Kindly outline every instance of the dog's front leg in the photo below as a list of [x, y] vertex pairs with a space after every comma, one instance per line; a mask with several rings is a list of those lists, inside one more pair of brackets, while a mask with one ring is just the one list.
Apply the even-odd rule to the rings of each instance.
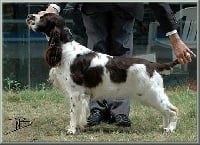
[[78, 110], [78, 106], [77, 102], [78, 102], [79, 93], [74, 93], [70, 95], [70, 125], [68, 129], [67, 130], [67, 134], [77, 134], [77, 130], [78, 120], [79, 117], [78, 116], [80, 115]]
[[87, 124], [87, 116], [89, 113], [89, 102], [90, 96], [85, 94], [83, 94], [79, 96], [79, 106], [78, 104], [79, 113], [80, 115], [78, 121], [79, 119], [79, 124], [77, 125], [81, 128], [79, 129], [84, 129], [84, 128]]

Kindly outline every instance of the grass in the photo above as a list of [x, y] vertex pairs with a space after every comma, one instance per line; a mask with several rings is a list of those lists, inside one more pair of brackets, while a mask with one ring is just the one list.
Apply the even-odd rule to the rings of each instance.
[[[100, 125], [87, 128], [79, 134], [74, 136], [65, 134], [65, 128], [69, 123], [69, 102], [58, 90], [50, 89], [35, 91], [26, 89], [22, 91], [15, 92], [11, 91], [3, 91], [3, 139], [2, 137], [3, 142], [74, 142], [122, 142], [127, 143], [131, 142], [138, 143], [148, 143], [155, 142], [159, 143], [164, 142], [169, 143], [176, 143], [181, 142], [190, 143], [198, 141], [197, 128], [197, 93], [188, 89], [188, 86], [179, 86], [166, 90], [172, 103], [179, 108], [179, 120], [176, 133], [168, 134], [162, 134], [162, 130], [158, 126], [162, 124], [162, 116], [155, 110], [141, 105], [133, 100], [131, 100], [131, 107], [130, 118], [132, 122], [132, 126], [128, 128], [121, 128], [111, 124], [106, 124], [104, 123]], [[32, 125], [8, 134], [5, 133], [16, 128], [15, 127], [16, 122], [14, 118], [23, 117], [28, 120], [32, 121]]]

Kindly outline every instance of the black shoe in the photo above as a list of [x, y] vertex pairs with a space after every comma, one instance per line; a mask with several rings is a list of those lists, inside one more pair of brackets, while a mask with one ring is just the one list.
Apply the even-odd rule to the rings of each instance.
[[130, 127], [131, 126], [131, 122], [127, 115], [121, 114], [117, 115], [115, 117], [115, 124], [118, 126], [126, 127]]
[[104, 122], [104, 118], [103, 115], [101, 111], [97, 109], [93, 109], [95, 110], [91, 110], [91, 114], [90, 115], [87, 119], [87, 125], [90, 126], [99, 125], [103, 120]]

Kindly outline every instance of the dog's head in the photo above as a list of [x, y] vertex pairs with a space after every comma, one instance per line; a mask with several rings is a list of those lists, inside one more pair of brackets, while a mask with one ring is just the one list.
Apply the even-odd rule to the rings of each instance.
[[45, 54], [45, 58], [49, 66], [53, 67], [59, 65], [61, 61], [62, 51], [62, 46], [61, 48], [62, 43], [64, 43], [72, 41], [72, 36], [70, 30], [65, 26], [65, 22], [63, 18], [60, 16], [54, 13], [45, 13], [44, 15], [34, 14], [29, 14], [26, 19], [26, 22], [29, 28], [36, 32], [45, 33], [49, 42], [48, 45], [49, 46]]
[[29, 14], [26, 19], [26, 22], [30, 29], [31, 29], [36, 32], [40, 32], [44, 33], [48, 36], [50, 36], [50, 32], [56, 28], [60, 30], [64, 30], [63, 29], [65, 25], [65, 22], [63, 18], [60, 16], [54, 13], [45, 13], [45, 14], [41, 16], [42, 15], [36, 14]]
[[64, 19], [60, 16], [54, 13], [45, 13], [44, 15], [34, 14], [29, 14], [26, 19], [26, 22], [29, 28], [30, 29], [36, 32], [40, 32], [46, 34], [48, 40], [52, 37], [51, 34], [52, 32], [54, 36], [54, 32], [55, 33], [59, 34], [59, 38], [64, 42], [67, 42], [72, 40], [72, 35], [69, 28], [65, 25], [65, 23]]

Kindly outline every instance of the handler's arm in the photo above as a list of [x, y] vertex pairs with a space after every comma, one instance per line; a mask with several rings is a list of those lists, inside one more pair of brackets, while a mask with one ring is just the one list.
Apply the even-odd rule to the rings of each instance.
[[176, 56], [178, 60], [181, 64], [187, 64], [185, 63], [191, 62], [191, 56], [196, 57], [196, 56], [181, 39], [178, 33], [177, 32], [177, 24], [178, 24], [175, 16], [169, 4], [167, 3], [149, 3], [149, 4], [153, 11], [156, 18], [160, 24], [161, 29], [165, 34], [166, 32], [166, 36], [168, 36], [173, 49]]

